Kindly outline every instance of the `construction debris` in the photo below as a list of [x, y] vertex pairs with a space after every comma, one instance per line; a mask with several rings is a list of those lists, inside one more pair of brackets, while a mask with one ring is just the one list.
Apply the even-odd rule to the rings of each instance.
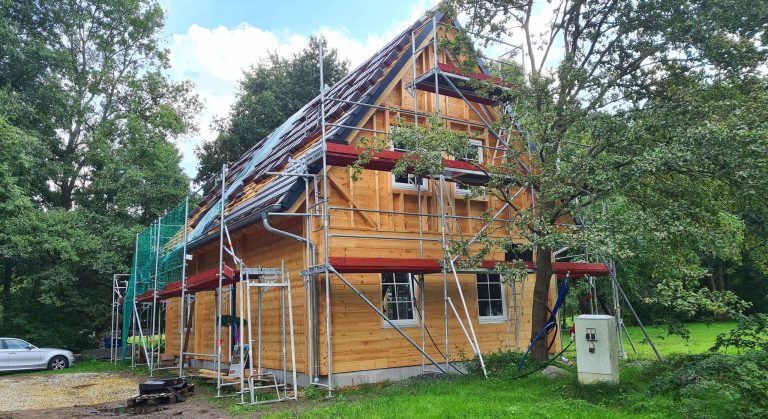
[[187, 383], [184, 379], [170, 377], [172, 378], [158, 378], [144, 382], [139, 385], [139, 394], [135, 394], [127, 400], [128, 407], [132, 407], [143, 404], [154, 405], [165, 403], [173, 403], [186, 401], [189, 394], [194, 392], [194, 384]]

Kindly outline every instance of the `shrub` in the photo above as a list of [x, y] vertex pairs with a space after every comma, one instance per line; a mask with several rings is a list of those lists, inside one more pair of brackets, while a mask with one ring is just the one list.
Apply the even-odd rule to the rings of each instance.
[[[505, 351], [500, 350], [496, 352], [484, 355], [484, 363], [489, 377], [502, 378], [513, 378], [524, 373], [541, 367], [541, 363], [534, 360], [529, 356], [526, 360], [523, 369], [519, 372], [517, 367], [524, 354], [519, 352]], [[470, 360], [466, 363], [467, 372], [472, 375], [482, 376], [483, 374], [481, 365], [479, 360], [476, 356], [474, 359]]]
[[731, 347], [741, 350], [757, 350], [768, 351], [768, 314], [755, 314], [750, 316], [738, 315], [737, 320], [737, 327], [727, 334], [723, 333], [717, 336], [715, 345], [709, 351], [716, 352], [722, 349], [726, 351]]
[[660, 376], [655, 387], [656, 391], [663, 393], [671, 392], [683, 414], [687, 416], [700, 417], [768, 417], [768, 351], [749, 351], [738, 355], [714, 354], [693, 355], [673, 357], [662, 362], [658, 367], [661, 371], [668, 371]]

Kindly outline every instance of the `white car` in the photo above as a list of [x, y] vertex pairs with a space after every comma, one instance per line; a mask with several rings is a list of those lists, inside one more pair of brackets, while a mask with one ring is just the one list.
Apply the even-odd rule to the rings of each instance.
[[0, 371], [28, 370], [41, 369], [60, 370], [71, 366], [75, 361], [74, 354], [70, 351], [52, 348], [38, 348], [31, 344], [23, 340], [15, 338], [0, 338]]

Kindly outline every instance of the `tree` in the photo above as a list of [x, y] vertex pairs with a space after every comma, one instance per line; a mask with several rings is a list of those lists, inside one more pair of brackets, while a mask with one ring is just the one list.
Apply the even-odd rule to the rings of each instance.
[[[172, 112], [183, 121], [181, 131], [166, 130], [164, 134], [173, 138], [194, 126], [191, 122], [199, 107], [195, 97], [189, 94], [189, 83], [173, 84], [161, 72], [168, 66], [167, 51], [158, 46], [158, 38], [163, 26], [162, 8], [154, 1], [67, 0], [60, 2], [40, 2], [28, 1], [14, 2], [6, 6], [4, 14], [14, 31], [20, 50], [39, 51], [32, 58], [10, 65], [4, 79], [11, 84], [29, 75], [29, 69], [41, 79], [35, 89], [21, 89], [20, 94], [46, 117], [36, 121], [53, 158], [47, 163], [51, 166], [54, 189], [46, 188], [40, 191], [49, 205], [72, 209], [75, 199], [74, 195], [87, 183], [86, 179], [92, 168], [87, 156], [93, 142], [103, 141], [114, 144], [120, 140], [119, 132], [127, 123], [139, 121], [157, 128], [167, 121], [157, 118], [159, 112]], [[176, 92], [177, 103], [165, 99], [167, 92]], [[137, 93], [143, 88], [149, 89], [142, 99]]]
[[320, 44], [325, 48], [324, 59], [324, 76], [327, 83], [331, 85], [343, 77], [348, 71], [348, 62], [341, 60], [336, 49], [328, 49], [324, 38], [311, 37], [306, 48], [289, 58], [285, 58], [276, 53], [271, 53], [267, 59], [257, 64], [244, 73], [244, 78], [240, 83], [240, 89], [237, 100], [232, 107], [228, 118], [216, 120], [215, 125], [218, 135], [214, 141], [202, 144], [197, 150], [197, 155], [200, 159], [197, 180], [202, 181], [220, 172], [222, 164], [235, 162], [249, 149], [258, 143], [293, 114], [319, 94], [319, 74], [318, 61]]
[[151, 0], [112, 1], [98, 0], [67, 0], [60, 2], [0, 1], [0, 188], [0, 266], [3, 270], [3, 316], [0, 327], [5, 333], [27, 338], [39, 344], [79, 348], [91, 347], [95, 336], [108, 325], [112, 273], [128, 272], [136, 233], [148, 222], [177, 204], [188, 191], [188, 180], [180, 168], [180, 154], [172, 142], [195, 129], [194, 118], [201, 106], [189, 82], [171, 82], [164, 73], [168, 66], [167, 52], [159, 46], [164, 17], [158, 4]]
[[[477, 53], [469, 34], [485, 39], [489, 37], [521, 39], [525, 60], [524, 69], [509, 62], [500, 74], [512, 88], [505, 99], [519, 106], [496, 123], [496, 130], [520, 122], [526, 131], [517, 140], [522, 146], [510, 146], [505, 163], [484, 169], [489, 177], [486, 191], [517, 210], [512, 224], [535, 250], [536, 274], [533, 297], [532, 336], [544, 327], [548, 314], [546, 303], [553, 270], [553, 250], [563, 247], [580, 248], [585, 246], [610, 258], [629, 258], [639, 248], [633, 239], [645, 236], [678, 251], [681, 231], [702, 241], [707, 233], [720, 226], [725, 200], [717, 198], [717, 192], [753, 194], [760, 185], [743, 179], [765, 179], [765, 160], [768, 156], [763, 123], [757, 118], [727, 119], [703, 109], [688, 119], [689, 108], [674, 108], [676, 96], [685, 91], [693, 95], [711, 92], [710, 105], [725, 109], [730, 102], [723, 92], [749, 92], [748, 85], [761, 82], [758, 68], [766, 63], [768, 34], [764, 27], [768, 6], [744, 1], [699, 2], [666, 0], [589, 2], [580, 0], [553, 2], [553, 16], [544, 29], [532, 27], [532, 15], [541, 5], [531, 1], [479, 0], [454, 0], [442, 4], [448, 15], [466, 15], [466, 23], [454, 40], [440, 40], [453, 57], [463, 58], [462, 67], [474, 71]], [[399, 165], [419, 175], [442, 173], [441, 154], [461, 156], [467, 140], [453, 137], [434, 119], [431, 127], [405, 127], [394, 132], [399, 141], [410, 141], [409, 151]], [[509, 250], [509, 239], [493, 239], [491, 228], [476, 242], [485, 248], [470, 252], [467, 241], [451, 247], [465, 256], [482, 255], [494, 247]], [[537, 202], [532, 208], [516, 208], [512, 198], [517, 188], [533, 186]], [[685, 293], [686, 282], [702, 272], [676, 272], [664, 286], [674, 285], [668, 297]], [[532, 347], [532, 357], [542, 360], [547, 358], [546, 344], [542, 339]], [[603, 202], [622, 203], [631, 210], [620, 213], [603, 210]], [[563, 54], [555, 68], [547, 65], [553, 50], [562, 48]], [[734, 158], [725, 152], [734, 141], [745, 148]], [[766, 109], [759, 96], [751, 96], [743, 102]], [[586, 220], [586, 226], [568, 220]]]

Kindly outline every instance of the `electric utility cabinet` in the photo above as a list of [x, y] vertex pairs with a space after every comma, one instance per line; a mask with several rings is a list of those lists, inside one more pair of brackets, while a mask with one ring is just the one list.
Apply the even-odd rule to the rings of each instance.
[[575, 320], [575, 338], [576, 342], [578, 379], [580, 383], [586, 384], [601, 382], [619, 383], [619, 377], [616, 317], [605, 315], [580, 315]]

